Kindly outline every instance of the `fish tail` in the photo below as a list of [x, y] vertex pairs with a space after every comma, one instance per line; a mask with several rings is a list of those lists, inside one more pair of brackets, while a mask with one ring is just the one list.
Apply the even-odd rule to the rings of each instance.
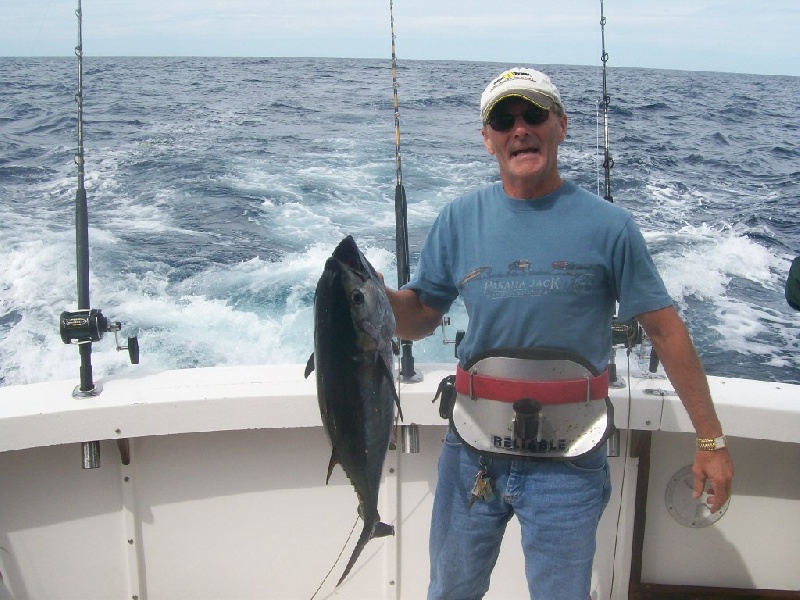
[[358, 558], [369, 539], [371, 538], [372, 528], [369, 523], [365, 523], [355, 548], [342, 575], [337, 583], [337, 587], [341, 584], [348, 575]]
[[395, 531], [393, 526], [392, 526], [379, 521], [375, 524], [365, 523], [355, 548], [342, 575], [337, 583], [337, 587], [343, 582], [350, 572], [368, 541], [373, 538], [394, 535]]

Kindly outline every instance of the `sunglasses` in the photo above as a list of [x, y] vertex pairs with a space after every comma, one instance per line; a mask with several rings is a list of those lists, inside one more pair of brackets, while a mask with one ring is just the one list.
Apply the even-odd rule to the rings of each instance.
[[545, 122], [549, 116], [549, 110], [536, 106], [532, 105], [519, 115], [515, 115], [501, 110], [492, 111], [488, 119], [488, 123], [492, 129], [498, 132], [505, 132], [511, 130], [514, 126], [516, 122], [517, 116], [521, 116], [528, 125], [538, 125]]

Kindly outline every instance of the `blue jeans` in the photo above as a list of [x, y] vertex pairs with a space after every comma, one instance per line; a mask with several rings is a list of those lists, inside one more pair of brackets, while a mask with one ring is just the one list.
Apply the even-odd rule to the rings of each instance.
[[610, 495], [610, 483], [605, 446], [586, 456], [570, 461], [519, 461], [491, 459], [488, 468], [496, 498], [491, 502], [476, 501], [469, 510], [467, 506], [480, 467], [478, 455], [466, 449], [452, 431], [448, 431], [439, 461], [439, 473], [433, 509], [430, 539], [431, 578], [427, 600], [470, 600], [482, 598], [488, 589], [491, 572], [496, 562], [505, 528], [513, 514], [520, 521], [529, 593], [535, 600], [585, 600], [589, 599], [597, 525]]

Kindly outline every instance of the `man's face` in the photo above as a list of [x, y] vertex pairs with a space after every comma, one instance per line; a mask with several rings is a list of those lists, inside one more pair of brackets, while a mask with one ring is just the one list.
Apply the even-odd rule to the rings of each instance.
[[490, 121], [495, 114], [514, 117], [513, 124], [507, 131], [496, 131], [489, 123], [482, 128], [484, 144], [488, 152], [496, 157], [506, 193], [513, 198], [528, 199], [542, 196], [556, 190], [561, 184], [557, 163], [557, 155], [558, 147], [565, 138], [567, 129], [567, 117], [551, 111], [543, 122], [536, 124], [528, 123], [523, 114], [535, 105], [521, 98], [513, 97], [500, 101], [491, 112]]

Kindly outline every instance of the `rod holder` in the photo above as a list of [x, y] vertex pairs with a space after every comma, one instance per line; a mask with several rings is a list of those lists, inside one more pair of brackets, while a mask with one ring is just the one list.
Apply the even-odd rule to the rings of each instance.
[[417, 424], [413, 423], [409, 425], [401, 425], [402, 452], [408, 454], [414, 454], [419, 453], [419, 430]]
[[94, 469], [100, 467], [100, 445], [99, 441], [94, 441], [90, 442], [82, 442], [81, 446], [82, 448], [82, 469]]
[[525, 398], [515, 402], [513, 405], [515, 416], [513, 427], [514, 440], [518, 443], [520, 448], [526, 448], [529, 444], [537, 439], [539, 430], [541, 411], [542, 407], [540, 403], [532, 399]]

